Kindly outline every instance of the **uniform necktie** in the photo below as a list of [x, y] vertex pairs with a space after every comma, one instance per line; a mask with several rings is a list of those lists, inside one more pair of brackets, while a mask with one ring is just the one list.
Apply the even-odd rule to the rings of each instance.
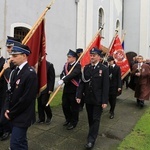
[[110, 71], [109, 69], [110, 75], [113, 71], [113, 66], [110, 65]]
[[14, 71], [14, 80], [16, 78], [18, 74], [20, 69], [19, 68], [18, 66]]
[[92, 70], [95, 69], [95, 65], [92, 65]]

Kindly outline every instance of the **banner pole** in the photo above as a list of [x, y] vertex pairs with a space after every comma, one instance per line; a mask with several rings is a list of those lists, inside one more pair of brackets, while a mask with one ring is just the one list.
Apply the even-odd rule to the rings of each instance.
[[116, 28], [115, 33], [113, 37], [109, 46], [108, 51], [105, 55], [102, 63], [104, 63], [104, 59], [105, 61], [109, 55], [109, 53], [112, 47], [116, 37], [118, 34], [118, 28], [117, 30]]
[[124, 32], [122, 36], [121, 43], [123, 43], [125, 38], [126, 32]]
[[50, 3], [45, 9], [39, 18], [35, 23], [28, 33], [25, 37], [22, 42], [22, 44], [26, 44], [30, 38], [34, 33], [38, 26], [41, 22], [45, 16], [48, 10], [50, 10], [52, 5], [53, 5], [53, 4], [55, 0], [52, 0]]
[[[121, 78], [123, 80], [130, 72], [130, 68]], [[122, 36], [121, 43], [123, 43], [125, 38], [126, 32], [124, 32]], [[125, 53], [126, 58], [127, 60], [127, 57]], [[123, 49], [124, 49], [124, 48], [123, 47]]]

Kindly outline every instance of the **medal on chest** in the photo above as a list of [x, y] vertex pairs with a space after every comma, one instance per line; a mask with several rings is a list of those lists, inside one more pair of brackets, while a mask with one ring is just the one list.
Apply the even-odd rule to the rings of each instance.
[[99, 76], [102, 76], [102, 70], [99, 70]]
[[16, 82], [16, 88], [18, 88], [20, 81], [20, 80], [19, 78]]

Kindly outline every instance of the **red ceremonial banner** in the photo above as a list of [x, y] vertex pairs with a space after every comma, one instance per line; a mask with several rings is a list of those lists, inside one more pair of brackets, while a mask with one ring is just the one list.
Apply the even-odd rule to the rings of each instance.
[[45, 29], [45, 22], [43, 18], [42, 22], [41, 22], [32, 36], [26, 44], [30, 49], [31, 51], [31, 55], [29, 55], [28, 61], [30, 65], [34, 67], [37, 73], [38, 77], [39, 89], [39, 93], [43, 91], [46, 88], [47, 84], [46, 61], [46, 57], [45, 59], [46, 53], [46, 46]]
[[122, 44], [118, 36], [118, 34], [115, 39], [111, 49], [109, 53], [109, 55], [113, 56], [113, 58], [114, 58], [117, 65], [120, 66], [121, 70], [121, 75], [122, 79], [130, 72], [130, 68], [129, 63], [126, 57], [126, 55], [122, 46]]
[[97, 35], [97, 36], [93, 42], [92, 44], [84, 55], [81, 59], [80, 62], [81, 66], [83, 67], [88, 64], [90, 63], [90, 50], [94, 47], [99, 49], [100, 47], [100, 43], [101, 39], [100, 35]]

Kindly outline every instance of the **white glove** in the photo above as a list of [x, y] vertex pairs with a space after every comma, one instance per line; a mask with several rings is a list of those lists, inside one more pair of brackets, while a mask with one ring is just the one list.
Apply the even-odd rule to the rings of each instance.
[[59, 80], [58, 83], [60, 85], [61, 85], [65, 82], [63, 80]]

